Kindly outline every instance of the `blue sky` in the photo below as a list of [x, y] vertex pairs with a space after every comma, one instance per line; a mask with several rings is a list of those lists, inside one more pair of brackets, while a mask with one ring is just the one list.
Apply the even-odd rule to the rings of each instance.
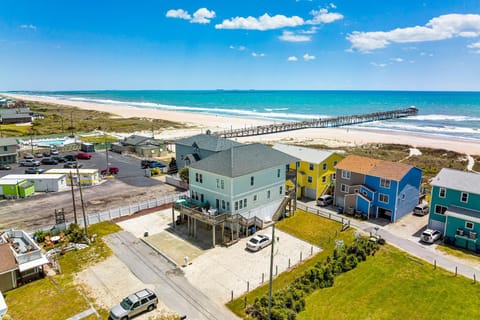
[[367, 1], [245, 0], [239, 1], [103, 0], [1, 0], [0, 5], [0, 90], [168, 89], [219, 89], [374, 90], [455, 90], [480, 91], [480, 1], [431, 0], [427, 1]]

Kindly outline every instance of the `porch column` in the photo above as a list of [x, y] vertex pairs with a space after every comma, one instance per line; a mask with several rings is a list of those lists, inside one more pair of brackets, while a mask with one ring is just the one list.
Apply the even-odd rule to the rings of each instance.
[[212, 226], [212, 243], [214, 249], [215, 246], [215, 232], [216, 226], [214, 223]]

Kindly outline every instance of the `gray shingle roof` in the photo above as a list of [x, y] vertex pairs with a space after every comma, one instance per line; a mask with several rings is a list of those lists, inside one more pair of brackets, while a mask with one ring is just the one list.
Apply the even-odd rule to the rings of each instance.
[[238, 177], [281, 165], [286, 165], [300, 160], [283, 152], [278, 151], [259, 143], [254, 144], [242, 145], [235, 146], [231, 149], [222, 151], [210, 156], [190, 165], [191, 168], [202, 170], [224, 176], [229, 177]]
[[480, 174], [468, 172], [461, 171], [447, 168], [443, 168], [433, 180], [432, 179], [431, 185], [433, 186], [444, 187], [450, 189], [467, 192], [471, 193], [480, 194]]
[[123, 141], [124, 146], [125, 145], [130, 145], [135, 146], [147, 140], [152, 139], [151, 137], [142, 136], [138, 135], [132, 135], [128, 137]]
[[17, 145], [18, 143], [16, 138], [0, 138], [0, 146], [4, 146]]
[[324, 161], [329, 157], [335, 153], [331, 151], [316, 149], [284, 144], [274, 144], [273, 149], [286, 153], [293, 156], [299, 157], [303, 161], [311, 163], [318, 164]]
[[233, 146], [237, 146], [242, 144], [235, 141], [226, 139], [221, 137], [205, 134], [201, 134], [193, 136], [177, 140], [175, 143], [179, 145], [192, 146], [195, 142], [199, 149], [217, 152], [229, 149]]

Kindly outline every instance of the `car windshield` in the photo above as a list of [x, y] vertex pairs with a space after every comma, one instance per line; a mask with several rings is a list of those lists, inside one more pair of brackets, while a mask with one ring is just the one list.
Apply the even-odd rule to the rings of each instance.
[[423, 232], [422, 235], [425, 236], [430, 237], [431, 235], [431, 233], [427, 232]]
[[256, 238], [252, 238], [252, 240], [251, 238], [249, 242], [255, 244], [259, 242], [260, 241]]
[[130, 310], [130, 308], [132, 305], [133, 304], [131, 300], [127, 297], [128, 298], [124, 298], [120, 304], [122, 307], [122, 308], [126, 310]]

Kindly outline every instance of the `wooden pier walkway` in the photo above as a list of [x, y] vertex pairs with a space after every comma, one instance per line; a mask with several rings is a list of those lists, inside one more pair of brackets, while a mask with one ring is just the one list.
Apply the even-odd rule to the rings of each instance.
[[260, 135], [310, 128], [324, 128], [345, 126], [375, 121], [394, 119], [418, 115], [418, 109], [414, 107], [410, 107], [405, 109], [356, 115], [344, 116], [329, 118], [311, 120], [298, 122], [288, 122], [277, 124], [259, 126], [214, 132], [212, 134], [226, 138], [241, 137]]

